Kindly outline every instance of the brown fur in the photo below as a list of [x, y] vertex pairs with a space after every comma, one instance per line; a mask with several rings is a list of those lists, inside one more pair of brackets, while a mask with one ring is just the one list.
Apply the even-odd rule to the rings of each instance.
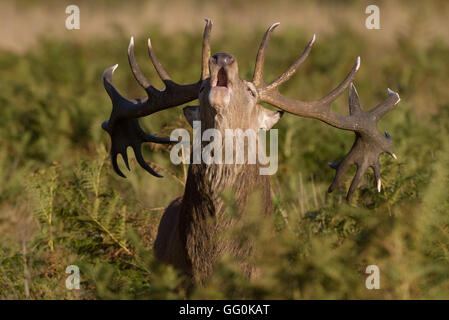
[[197, 283], [203, 283], [213, 270], [214, 264], [221, 255], [226, 252], [242, 259], [242, 267], [249, 278], [252, 274], [254, 267], [248, 267], [246, 261], [252, 248], [252, 244], [247, 244], [243, 247], [232, 241], [222, 241], [220, 236], [238, 221], [239, 216], [231, 218], [224, 217], [226, 208], [221, 197], [221, 192], [225, 189], [231, 187], [233, 192], [239, 213], [243, 212], [248, 196], [258, 188], [262, 207], [261, 217], [272, 212], [269, 177], [259, 175], [258, 166], [254, 165], [241, 165], [240, 170], [235, 170], [235, 165], [220, 165], [206, 166], [201, 164], [190, 166], [184, 197], [175, 199], [166, 210], [161, 220], [154, 248], [157, 257], [163, 261], [167, 262], [182, 270]]

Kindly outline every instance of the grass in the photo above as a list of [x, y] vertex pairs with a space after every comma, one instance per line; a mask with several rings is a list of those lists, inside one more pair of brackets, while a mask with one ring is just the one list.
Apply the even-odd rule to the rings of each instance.
[[[404, 299], [449, 298], [449, 203], [447, 195], [449, 184], [449, 94], [447, 87], [449, 46], [438, 39], [424, 47], [414, 41], [413, 35], [395, 37], [393, 45], [377, 55], [361, 36], [343, 25], [337, 25], [335, 34], [319, 41], [302, 69], [281, 91], [292, 98], [315, 99], [327, 92], [344, 77], [358, 55], [362, 56], [362, 66], [356, 82], [363, 108], [368, 109], [385, 99], [387, 86], [401, 94], [401, 103], [380, 122], [379, 130], [389, 129], [399, 161], [383, 156], [381, 160], [383, 190], [377, 194], [373, 176], [369, 173], [350, 206], [343, 201], [344, 193], [326, 194], [334, 173], [325, 163], [339, 159], [350, 149], [354, 134], [335, 129], [317, 121], [285, 115], [279, 124], [279, 171], [272, 179], [275, 213], [272, 220], [260, 224], [256, 217], [257, 203], [250, 203], [241, 234], [254, 238], [261, 249], [255, 261], [263, 271], [263, 276], [253, 283], [242, 276], [231, 257], [223, 257], [208, 285], [187, 294], [181, 285], [182, 279], [176, 271], [154, 259], [152, 247], [163, 208], [184, 190], [184, 168], [170, 164], [167, 148], [156, 145], [146, 146], [145, 158], [159, 165], [163, 180], [151, 177], [132, 161], [128, 180], [123, 180], [112, 172], [107, 152], [110, 141], [99, 125], [110, 116], [110, 103], [100, 81], [103, 70], [117, 62], [120, 66], [114, 75], [116, 84], [127, 97], [144, 95], [133, 79], [126, 61], [127, 37], [119, 34], [116, 38], [83, 42], [43, 39], [39, 45], [22, 54], [0, 51], [0, 180], [0, 299], [105, 299], [206, 298], [369, 299], [373, 298]], [[199, 75], [201, 35], [181, 32], [167, 37], [155, 30], [151, 39], [162, 62], [175, 80], [185, 83], [195, 81]], [[273, 79], [295, 59], [308, 40], [308, 33], [279, 31], [271, 41], [266, 60], [266, 80]], [[250, 79], [256, 52], [263, 30], [256, 29], [251, 37], [234, 32], [214, 38], [213, 51], [228, 51], [237, 57], [242, 78]], [[167, 136], [173, 127], [188, 127], [178, 108], [159, 113], [142, 122], [147, 131]], [[160, 85], [146, 55], [143, 38], [137, 38], [136, 55], [144, 72], [153, 83]], [[364, 269], [371, 264], [379, 266], [381, 273], [381, 290], [366, 290]], [[81, 290], [65, 289], [66, 267], [73, 264], [81, 269]], [[340, 112], [347, 113], [347, 97], [341, 97], [333, 107]], [[348, 188], [351, 178], [348, 174], [346, 184]]]

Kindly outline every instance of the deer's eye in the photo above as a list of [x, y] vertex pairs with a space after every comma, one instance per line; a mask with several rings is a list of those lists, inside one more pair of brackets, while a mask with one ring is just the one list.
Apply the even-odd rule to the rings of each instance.
[[249, 87], [247, 87], [248, 93], [249, 91], [251, 95], [255, 98], [256, 98], [256, 93]]

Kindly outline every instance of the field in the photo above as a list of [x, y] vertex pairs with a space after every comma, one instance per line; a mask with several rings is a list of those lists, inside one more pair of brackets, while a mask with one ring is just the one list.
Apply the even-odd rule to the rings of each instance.
[[[163, 2], [128, 1], [126, 9], [117, 1], [81, 2], [81, 30], [66, 31], [64, 6], [48, 0], [39, 5], [29, 1], [5, 1], [0, 8], [12, 32], [1, 31], [0, 70], [0, 299], [189, 299], [193, 298], [268, 299], [449, 299], [449, 42], [447, 17], [449, 6], [444, 1], [379, 3], [382, 30], [367, 30], [364, 23], [366, 2], [350, 1], [337, 5], [329, 1], [300, 3], [290, 0], [278, 2], [230, 1], [223, 8], [205, 1], [192, 1], [189, 7], [182, 1], [168, 1], [162, 13]], [[186, 83], [197, 81], [200, 74], [203, 17], [213, 18], [212, 52], [231, 52], [238, 60], [241, 78], [251, 79], [257, 49], [266, 27], [279, 20], [282, 24], [274, 33], [267, 52], [265, 74], [267, 80], [274, 78], [290, 66], [316, 31], [317, 41], [308, 59], [297, 73], [281, 90], [286, 96], [304, 100], [318, 99], [342, 80], [357, 57], [361, 56], [361, 67], [355, 83], [364, 109], [369, 109], [385, 99], [388, 87], [400, 94], [402, 102], [379, 123], [379, 130], [389, 130], [398, 161], [386, 155], [381, 156], [382, 191], [378, 193], [370, 170], [351, 204], [344, 202], [345, 191], [326, 193], [335, 173], [326, 163], [339, 160], [350, 150], [355, 134], [336, 129], [318, 121], [286, 114], [276, 126], [279, 131], [279, 170], [272, 178], [272, 196], [275, 206], [274, 218], [260, 225], [252, 212], [257, 212], [257, 203], [250, 204], [244, 229], [236, 230], [244, 239], [255, 239], [261, 251], [254, 261], [261, 267], [262, 275], [257, 281], [246, 280], [230, 257], [223, 257], [208, 285], [187, 293], [181, 285], [182, 278], [174, 269], [158, 262], [153, 255], [152, 246], [163, 209], [184, 191], [185, 167], [171, 165], [167, 146], [146, 144], [144, 155], [165, 178], [159, 180], [138, 167], [130, 151], [131, 169], [124, 180], [113, 173], [109, 159], [109, 137], [101, 128], [101, 123], [109, 118], [111, 103], [100, 81], [104, 69], [118, 63], [119, 67], [114, 75], [115, 84], [126, 97], [133, 98], [145, 95], [130, 73], [126, 53], [130, 34], [135, 36], [136, 56], [145, 75], [160, 89], [161, 83], [151, 66], [146, 50], [146, 39], [150, 33], [154, 48], [162, 63], [175, 81]], [[175, 128], [189, 128], [180, 107], [158, 113], [141, 122], [148, 132], [166, 136]], [[80, 290], [66, 290], [66, 267], [77, 265], [81, 273]], [[367, 290], [365, 268], [376, 264], [380, 270], [380, 290]], [[334, 103], [333, 108], [343, 114], [348, 112], [346, 92]], [[346, 191], [354, 174], [353, 170], [346, 177]], [[30, 31], [25, 25], [26, 21], [37, 26]], [[275, 237], [268, 236], [274, 226]]]

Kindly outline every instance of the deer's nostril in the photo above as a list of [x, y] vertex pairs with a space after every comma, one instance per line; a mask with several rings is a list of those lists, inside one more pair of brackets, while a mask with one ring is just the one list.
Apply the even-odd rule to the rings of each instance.
[[222, 67], [228, 65], [232, 64], [234, 62], [234, 58], [229, 54], [225, 53], [217, 53], [212, 56], [213, 60], [214, 63]]

